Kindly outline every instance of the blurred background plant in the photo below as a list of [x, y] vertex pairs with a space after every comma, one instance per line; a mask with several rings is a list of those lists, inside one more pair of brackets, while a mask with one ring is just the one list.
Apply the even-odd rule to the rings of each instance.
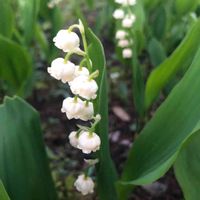
[[[76, 1], [70, 0], [0, 0], [0, 99], [2, 103], [5, 96], [17, 95], [28, 101], [26, 102], [17, 96], [13, 99], [7, 98], [0, 108], [0, 155], [0, 176], [10, 197], [17, 193], [16, 200], [29, 195], [18, 192], [27, 185], [27, 191], [34, 192], [35, 187], [41, 184], [41, 199], [55, 199], [56, 195], [48, 168], [45, 152], [46, 152], [50, 161], [50, 166], [59, 199], [95, 199], [97, 195], [83, 197], [74, 191], [73, 184], [75, 177], [82, 167], [83, 163], [72, 159], [82, 157], [76, 151], [71, 151], [71, 147], [66, 144], [66, 133], [73, 129], [75, 125], [74, 121], [69, 122], [59, 111], [61, 106], [57, 103], [68, 95], [68, 89], [65, 85], [58, 83], [49, 77], [46, 70], [51, 60], [58, 56], [58, 52], [51, 41], [59, 29], [67, 27], [79, 18], [86, 24], [88, 24], [103, 43], [107, 62], [109, 93], [109, 116], [111, 153], [115, 163], [119, 163], [117, 167], [118, 173], [122, 172], [123, 166], [132, 142], [137, 137], [139, 132], [154, 114], [157, 109], [181, 79], [192, 63], [199, 48], [200, 40], [200, 23], [198, 18], [200, 14], [200, 0], [191, 1], [185, 0], [169, 0], [165, 1], [157, 0], [138, 0], [132, 11], [136, 15], [136, 20], [131, 31], [133, 35], [133, 43], [132, 47], [133, 55], [132, 59], [123, 59], [122, 55], [115, 38], [115, 33], [119, 26], [119, 22], [112, 18], [112, 14], [119, 5], [113, 0], [106, 1], [80, 0]], [[152, 198], [181, 199], [183, 195], [171, 172], [166, 177], [158, 181], [159, 193], [155, 192], [154, 186], [137, 188], [130, 199], [149, 199], [149, 194]], [[30, 182], [22, 178], [20, 184], [13, 181], [13, 177], [19, 180], [15, 170], [8, 167], [10, 160], [17, 163], [18, 172], [26, 177], [30, 176], [29, 170], [41, 177], [41, 181], [35, 180], [35, 185], [32, 185], [33, 191], [28, 186]], [[36, 112], [27, 102], [37, 109], [41, 116], [41, 126]], [[6, 137], [7, 144], [3, 141], [7, 132], [17, 132]], [[29, 159], [29, 154], [34, 155], [35, 161]], [[45, 141], [45, 151], [42, 143], [43, 136]], [[23, 171], [25, 162], [27, 171]], [[10, 127], [11, 122], [16, 126]], [[20, 159], [12, 160], [15, 156]], [[38, 149], [32, 148], [35, 144]], [[48, 172], [42, 175], [41, 171]], [[19, 188], [13, 188], [19, 184]], [[178, 173], [179, 181], [181, 176]], [[184, 162], [179, 159], [179, 163]], [[50, 197], [46, 196], [48, 192]], [[188, 149], [192, 148], [188, 145]]]

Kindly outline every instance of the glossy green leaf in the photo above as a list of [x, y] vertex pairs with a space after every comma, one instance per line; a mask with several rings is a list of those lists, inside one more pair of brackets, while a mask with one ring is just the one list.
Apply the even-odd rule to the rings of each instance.
[[23, 100], [17, 97], [12, 98], [5, 98], [3, 105], [0, 106], [0, 178], [3, 182], [7, 192], [11, 199], [16, 200], [57, 200], [56, 194], [53, 183], [51, 177], [46, 154], [44, 146], [40, 124], [39, 116], [36, 110], [35, 110], [28, 104]]
[[175, 6], [176, 12], [180, 15], [184, 15], [192, 11], [194, 11], [199, 3], [199, 0], [194, 0], [190, 1], [186, 0], [175, 0]]
[[155, 8], [160, 2], [162, 0], [143, 0], [143, 2], [145, 6], [148, 10]]
[[131, 60], [132, 78], [132, 89], [133, 97], [135, 108], [141, 119], [144, 115], [144, 110], [145, 112], [144, 105], [144, 79], [142, 70], [141, 66], [138, 61], [137, 58], [136, 50], [134, 47], [133, 52], [133, 58]]
[[138, 30], [136, 31], [140, 30], [139, 31], [143, 30], [143, 28], [145, 20], [145, 14], [144, 10], [143, 5], [139, 0], [136, 5], [132, 7], [132, 11], [136, 17], [137, 20], [135, 22], [133, 26], [133, 30]]
[[152, 71], [147, 81], [147, 83], [145, 93], [145, 102], [146, 108], [148, 108], [159, 94], [159, 93], [166, 85], [176, 74], [180, 69], [187, 68], [191, 63], [194, 57], [195, 53], [198, 49], [200, 43], [200, 39], [199, 35], [200, 31], [200, 20], [198, 20], [192, 27], [188, 34], [187, 34], [182, 42], [172, 54], [169, 58], [168, 58], [155, 69]]
[[157, 66], [164, 61], [166, 57], [166, 53], [165, 50], [162, 45], [156, 38], [152, 38], [149, 43], [148, 46], [148, 54], [149, 52], [151, 62], [153, 66]]
[[87, 3], [90, 9], [94, 8], [94, 6], [95, 2], [92, 0], [86, 0]]
[[0, 34], [7, 37], [11, 37], [14, 26], [14, 16], [10, 5], [8, 0], [0, 0]]
[[33, 37], [35, 33], [35, 29], [36, 21], [39, 9], [40, 4], [40, 0], [16, 0], [18, 1], [19, 11], [19, 23], [21, 27], [24, 34], [25, 40], [26, 43], [30, 43], [33, 38]]
[[96, 131], [99, 135], [101, 139], [101, 147], [98, 153], [98, 157], [100, 161], [96, 168], [97, 172], [98, 192], [101, 200], [109, 199], [110, 200], [116, 200], [115, 182], [117, 178], [116, 172], [110, 155], [108, 136], [108, 105], [107, 82], [107, 77], [105, 65], [105, 60], [104, 51], [100, 41], [94, 34], [91, 30], [88, 30], [86, 35], [89, 41], [90, 46], [89, 49], [89, 54], [93, 64], [94, 71], [98, 69], [100, 73], [97, 79], [96, 79], [99, 86], [98, 95], [97, 99], [95, 103], [95, 110], [100, 114], [102, 118], [96, 129]]
[[1, 180], [0, 181], [0, 199], [3, 200], [10, 200], [10, 198], [9, 198], [7, 193]]
[[193, 136], [192, 136], [190, 140], [189, 140], [181, 151], [174, 165], [176, 177], [181, 187], [184, 194], [185, 199], [188, 200], [196, 200], [199, 198], [200, 194], [199, 185], [200, 187], [200, 171], [199, 173], [200, 165], [200, 131], [199, 131]]
[[158, 7], [155, 11], [152, 24], [152, 30], [155, 37], [159, 39], [162, 39], [165, 33], [167, 26], [167, 16], [166, 11], [164, 7], [165, 6], [162, 6]]
[[200, 49], [199, 49], [190, 68], [182, 79], [172, 91], [168, 97], [159, 108], [150, 121], [144, 128], [131, 149], [122, 175], [121, 182], [122, 183], [119, 188], [119, 193], [120, 199], [124, 199], [130, 190], [131, 185], [140, 185], [150, 183], [161, 177], [170, 167], [174, 162], [180, 150], [189, 137], [200, 130], [200, 92], [200, 78], [196, 75], [200, 73], [199, 62], [200, 64]]
[[24, 95], [26, 89], [26, 85], [32, 73], [32, 66], [29, 55], [27, 54], [26, 50], [19, 45], [12, 41], [1, 36], [0, 37], [0, 78], [6, 82], [9, 86], [9, 94], [13, 94], [17, 93], [21, 95]]

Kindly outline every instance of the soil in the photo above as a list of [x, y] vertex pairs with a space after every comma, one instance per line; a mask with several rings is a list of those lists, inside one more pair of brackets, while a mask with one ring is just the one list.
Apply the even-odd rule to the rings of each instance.
[[[49, 89], [35, 90], [34, 92], [34, 96], [28, 101], [40, 112], [45, 143], [49, 150], [50, 165], [54, 179], [61, 200], [64, 199], [68, 196], [70, 200], [87, 199], [89, 200], [96, 199], [95, 195], [83, 198], [74, 190], [72, 183], [79, 172], [84, 168], [83, 155], [78, 151], [70, 146], [68, 142], [68, 135], [70, 131], [75, 130], [75, 125], [76, 121], [74, 120], [69, 121], [64, 114], [60, 112], [63, 96], [51, 97], [49, 99]], [[128, 151], [134, 141], [134, 139], [138, 135], [131, 129], [134, 129], [134, 120], [128, 122], [124, 121], [115, 115], [112, 110], [113, 105], [123, 108], [124, 104], [121, 100], [117, 100], [115, 96], [115, 99], [111, 99], [112, 105], [110, 103], [109, 117], [110, 137], [111, 154], [120, 174], [127, 156]], [[173, 173], [172, 168], [164, 177], [157, 181], [155, 187], [153, 186], [148, 189], [141, 187], [136, 188], [130, 198], [130, 200], [180, 200], [184, 198]], [[131, 103], [126, 109], [127, 114], [131, 116], [136, 116]], [[70, 182], [69, 186], [66, 182]], [[69, 191], [67, 195], [67, 190]]]

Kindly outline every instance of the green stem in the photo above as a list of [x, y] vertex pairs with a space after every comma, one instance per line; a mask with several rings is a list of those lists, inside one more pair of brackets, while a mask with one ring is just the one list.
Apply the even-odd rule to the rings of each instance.
[[64, 59], [64, 63], [67, 63], [69, 59], [73, 53], [74, 52], [68, 52], [65, 57]]
[[79, 66], [81, 70], [82, 68], [85, 63], [86, 62], [87, 62], [86, 58], [85, 58], [80, 62]]
[[87, 64], [88, 67], [90, 72], [92, 72], [92, 65], [90, 60], [89, 57], [88, 47], [86, 39], [85, 32], [84, 32], [80, 35], [82, 35], [83, 44], [84, 50], [86, 54], [85, 57]]

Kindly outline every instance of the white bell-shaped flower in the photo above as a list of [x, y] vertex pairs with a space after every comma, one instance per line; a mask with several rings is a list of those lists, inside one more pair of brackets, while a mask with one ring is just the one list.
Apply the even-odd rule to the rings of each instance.
[[123, 19], [124, 17], [124, 11], [121, 9], [116, 9], [113, 14], [113, 17], [116, 19]]
[[132, 5], [132, 6], [136, 4], [138, 2], [135, 0], [125, 0], [127, 3], [127, 5]]
[[81, 99], [76, 97], [77, 98], [67, 97], [63, 102], [61, 110], [64, 114], [65, 112], [68, 119], [70, 119], [74, 118], [75, 119], [80, 119], [84, 121], [87, 121], [92, 119], [94, 114], [94, 110], [93, 103], [91, 102], [82, 101]]
[[115, 38], [121, 40], [125, 38], [127, 34], [127, 32], [123, 30], [118, 30], [116, 33]]
[[93, 132], [94, 133], [91, 133], [87, 131], [83, 131], [81, 135], [79, 136], [78, 141], [78, 148], [81, 149], [83, 153], [88, 154], [92, 152], [97, 152], [95, 151], [99, 150], [101, 142], [100, 138], [97, 134]]
[[136, 19], [136, 16], [134, 15], [129, 15], [125, 16], [125, 17], [122, 21], [122, 26], [125, 28], [131, 28]]
[[89, 70], [85, 67], [76, 66], [74, 75], [75, 77], [82, 76], [82, 75], [85, 76], [89, 76]]
[[97, 89], [98, 91], [98, 86], [95, 80], [89, 78], [91, 77], [88, 76], [79, 76], [72, 80], [73, 81], [69, 82], [70, 88], [73, 94], [78, 95], [83, 98], [88, 99], [86, 100], [95, 99], [97, 95], [96, 96]]
[[77, 98], [67, 97], [63, 102], [61, 110], [61, 112], [66, 113], [67, 118], [70, 119], [74, 118], [76, 119], [80, 119], [80, 117], [85, 106], [84, 100], [83, 102], [80, 98], [75, 97]]
[[125, 48], [127, 49], [123, 49], [122, 54], [123, 58], [131, 58], [132, 56], [132, 50], [129, 48]]
[[129, 45], [129, 41], [126, 39], [121, 39], [123, 40], [119, 40], [118, 45], [118, 46], [122, 48], [130, 46]]
[[94, 110], [93, 103], [91, 102], [84, 102], [84, 106], [82, 112], [81, 112], [79, 117], [80, 117], [81, 120], [86, 121], [87, 121], [92, 119], [94, 114]]
[[70, 144], [74, 147], [77, 148], [78, 144], [78, 136], [76, 131], [72, 131], [69, 135], [68, 137], [69, 139]]
[[123, 4], [124, 2], [124, 0], [115, 0], [115, 2], [119, 4]]
[[86, 195], [94, 192], [94, 184], [93, 180], [89, 177], [83, 174], [81, 175], [79, 175], [77, 179], [74, 184], [74, 185], [78, 191], [82, 193], [84, 195]]
[[80, 44], [80, 40], [78, 36], [75, 32], [73, 32], [66, 30], [60, 30], [57, 34], [53, 39], [53, 43], [54, 42], [56, 47], [63, 50], [65, 52], [75, 52], [79, 50]]
[[135, 0], [115, 0], [116, 3], [127, 6], [127, 5], [131, 5], [131, 6], [135, 5], [137, 1]]
[[50, 68], [49, 66], [47, 70], [49, 74], [53, 77], [58, 80], [60, 80], [64, 83], [68, 82], [69, 81], [73, 80], [75, 71], [75, 66], [72, 62], [68, 61], [67, 60], [66, 64], [63, 58], [56, 58], [56, 59], [52, 61], [51, 66]]

